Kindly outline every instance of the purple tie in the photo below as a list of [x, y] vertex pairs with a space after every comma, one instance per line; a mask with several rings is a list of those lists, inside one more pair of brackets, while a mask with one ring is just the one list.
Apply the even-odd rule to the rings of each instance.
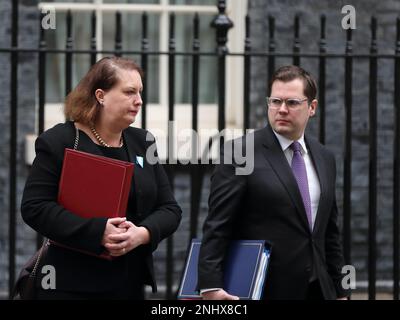
[[299, 142], [295, 141], [289, 146], [293, 151], [293, 156], [291, 166], [299, 188], [302, 198], [310, 228], [312, 230], [311, 203], [308, 182], [306, 169], [305, 164], [303, 157], [301, 153], [301, 146]]

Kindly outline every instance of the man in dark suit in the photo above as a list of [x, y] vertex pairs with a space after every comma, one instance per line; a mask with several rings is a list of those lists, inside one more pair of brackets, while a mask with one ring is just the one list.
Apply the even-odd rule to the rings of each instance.
[[202, 245], [200, 250], [198, 286], [204, 299], [238, 299], [223, 290], [223, 262], [230, 241], [234, 239], [264, 239], [272, 243], [272, 253], [263, 296], [264, 299], [336, 299], [345, 298], [350, 294], [342, 286], [343, 275], [341, 271], [344, 264], [337, 221], [338, 215], [335, 193], [335, 179], [336, 171], [334, 155], [316, 140], [304, 135], [309, 118], [314, 116], [318, 103], [316, 99], [317, 89], [315, 81], [310, 74], [301, 68], [294, 66], [285, 66], [276, 71], [270, 83], [270, 97], [267, 98], [269, 126], [249, 134], [240, 139], [242, 146], [251, 141], [254, 145], [254, 153], [245, 155], [248, 160], [254, 160], [254, 170], [249, 175], [240, 175], [237, 170], [241, 167], [235, 159], [234, 153], [221, 152], [221, 164], [217, 165], [212, 177], [209, 201], [209, 214], [204, 224]]

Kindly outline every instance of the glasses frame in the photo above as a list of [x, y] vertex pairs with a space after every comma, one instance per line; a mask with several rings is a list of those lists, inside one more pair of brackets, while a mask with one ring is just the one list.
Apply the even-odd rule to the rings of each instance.
[[[267, 104], [269, 108], [276, 110], [280, 109], [284, 103], [286, 107], [290, 110], [293, 110], [301, 106], [304, 101], [308, 100], [308, 98], [299, 99], [295, 98], [289, 98], [283, 99], [276, 97], [275, 97], [269, 96], [271, 97], [266, 97]], [[279, 107], [271, 106], [269, 101], [271, 98], [276, 99], [281, 101]], [[293, 106], [289, 106], [287, 103], [288, 100], [295, 100], [299, 102], [299, 105]]]

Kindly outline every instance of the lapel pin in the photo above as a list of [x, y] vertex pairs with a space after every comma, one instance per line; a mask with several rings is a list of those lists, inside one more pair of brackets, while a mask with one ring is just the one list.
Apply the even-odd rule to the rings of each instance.
[[142, 169], [143, 167], [143, 157], [139, 156], [136, 156], [136, 164], [138, 164]]

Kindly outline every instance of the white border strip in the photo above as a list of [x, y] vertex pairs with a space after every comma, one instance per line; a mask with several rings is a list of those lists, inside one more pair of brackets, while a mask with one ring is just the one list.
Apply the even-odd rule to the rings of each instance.
[[[216, 6], [207, 6], [185, 5], [161, 5], [153, 4], [155, 5], [137, 4], [101, 4], [100, 9], [104, 12], [113, 12], [117, 11], [130, 12], [143, 12], [143, 11], [155, 13], [167, 12], [184, 13], [207, 13], [214, 14], [219, 12]], [[93, 11], [100, 8], [98, 4], [84, 3], [56, 3], [42, 2], [38, 5], [39, 9], [44, 9], [51, 8], [57, 11]]]

